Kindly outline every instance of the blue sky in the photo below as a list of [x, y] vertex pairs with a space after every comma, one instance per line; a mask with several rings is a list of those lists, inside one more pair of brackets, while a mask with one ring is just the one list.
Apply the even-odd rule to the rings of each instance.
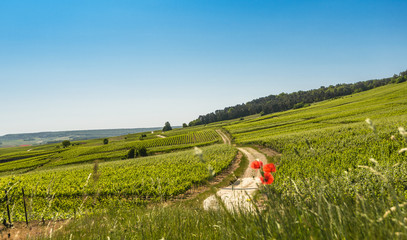
[[175, 126], [191, 121], [200, 115], [267, 95], [311, 89], [338, 83], [348, 83], [371, 79], [387, 77], [407, 69], [407, 20], [405, 16], [406, 0], [361, 1], [339, 0], [309, 1], [267, 0], [228, 1], [216, 0], [155, 1], [90, 1], [16, 0], [0, 2], [0, 135], [11, 133], [83, 129], [126, 128], [163, 126], [166, 120]]

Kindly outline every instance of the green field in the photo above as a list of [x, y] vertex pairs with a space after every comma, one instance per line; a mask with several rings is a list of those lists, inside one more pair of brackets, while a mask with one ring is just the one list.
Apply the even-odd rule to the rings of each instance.
[[[190, 206], [183, 203], [161, 209], [123, 209], [118, 214], [113, 207], [107, 213], [93, 216], [71, 224], [59, 237], [68, 238], [69, 233], [75, 238], [106, 236], [117, 238], [141, 239], [145, 238], [158, 239], [346, 239], [407, 239], [407, 214], [406, 207], [407, 175], [406, 152], [398, 152], [407, 146], [407, 137], [400, 134], [399, 127], [407, 127], [407, 83], [389, 85], [372, 90], [333, 100], [317, 103], [305, 108], [267, 115], [210, 124], [205, 127], [223, 127], [231, 134], [236, 144], [248, 146], [262, 146], [279, 151], [282, 155], [268, 159], [278, 165], [273, 185], [262, 188], [258, 197], [258, 203], [262, 208], [253, 213], [241, 212], [236, 213], [204, 211], [194, 204]], [[373, 126], [366, 122], [367, 117], [371, 119]]]
[[[354, 169], [359, 165], [369, 164], [369, 159], [373, 158], [383, 165], [389, 165], [403, 162], [405, 155], [397, 153], [399, 149], [405, 147], [406, 143], [398, 131], [398, 127], [407, 127], [407, 84], [390, 85], [339, 99], [322, 102], [306, 108], [268, 115], [260, 118], [229, 125], [225, 127], [233, 136], [237, 144], [253, 144], [262, 145], [276, 150], [282, 154], [279, 164], [278, 178], [289, 178], [320, 176], [328, 177], [340, 174], [345, 170]], [[369, 117], [375, 126], [374, 132], [365, 121]], [[391, 140], [392, 134], [396, 139]]]
[[[326, 239], [403, 238], [407, 237], [407, 214], [405, 210], [407, 190], [407, 175], [406, 152], [398, 152], [407, 146], [407, 136], [402, 136], [399, 127], [407, 128], [407, 83], [392, 84], [341, 98], [316, 103], [304, 108], [262, 116], [255, 116], [164, 132], [149, 133], [141, 140], [141, 133], [111, 138], [109, 144], [104, 145], [101, 139], [77, 142], [74, 146], [63, 148], [56, 144], [30, 148], [0, 149], [0, 184], [13, 198], [13, 219], [23, 220], [20, 189], [24, 186], [32, 200], [30, 207], [30, 218], [69, 218], [75, 214], [106, 208], [107, 213], [98, 213], [71, 224], [67, 231], [78, 239], [91, 236], [101, 236], [158, 239], [164, 237], [171, 239], [192, 238], [238, 239], [255, 238], [271, 239], [276, 238], [292, 239], [300, 238]], [[253, 213], [204, 212], [200, 206], [200, 202], [184, 203], [163, 208], [149, 209], [134, 207], [149, 203], [156, 203], [170, 199], [196, 185], [204, 184], [210, 177], [208, 166], [212, 167], [216, 175], [227, 167], [236, 155], [236, 148], [222, 144], [216, 129], [227, 131], [238, 146], [261, 146], [281, 152], [282, 156], [270, 157], [269, 161], [276, 163], [277, 169], [273, 185], [262, 188], [254, 201], [259, 201], [263, 210]], [[129, 148], [145, 146], [151, 156], [124, 160]], [[202, 146], [204, 161], [194, 155], [193, 146]], [[92, 221], [99, 223], [86, 229]], [[136, 226], [131, 232], [123, 230]], [[140, 224], [150, 229], [139, 229]], [[158, 138], [156, 134], [163, 135], [167, 138]], [[5, 210], [5, 200], [0, 207]], [[61, 238], [70, 238], [62, 233]], [[372, 124], [365, 122], [368, 117]], [[110, 212], [120, 212], [117, 216]], [[112, 205], [121, 207], [111, 209]], [[181, 230], [188, 227], [189, 231]]]

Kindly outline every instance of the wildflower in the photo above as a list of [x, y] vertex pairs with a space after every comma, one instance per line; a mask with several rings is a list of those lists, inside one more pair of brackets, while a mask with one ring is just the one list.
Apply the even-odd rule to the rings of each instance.
[[266, 172], [265, 171], [264, 176], [261, 176], [260, 179], [263, 184], [269, 184], [273, 183], [274, 179], [274, 177], [270, 174], [272, 173]]
[[207, 166], [207, 167], [209, 174], [210, 177], [213, 177], [215, 174], [215, 172], [212, 166], [210, 165]]
[[260, 161], [256, 160], [257, 161], [253, 161], [250, 166], [252, 169], [260, 169], [263, 165], [264, 164]]
[[369, 160], [375, 164], [378, 165], [378, 163], [375, 159], [371, 158]]
[[270, 173], [271, 172], [276, 172], [276, 168], [274, 164], [272, 163], [268, 163], [270, 164], [266, 164], [263, 168], [263, 171], [266, 172]]
[[196, 147], [194, 148], [195, 152], [195, 155], [199, 156], [202, 155], [202, 150], [200, 148]]
[[400, 134], [404, 137], [407, 137], [407, 133], [403, 127], [399, 127], [398, 129]]
[[372, 121], [370, 121], [372, 120], [368, 118], [364, 121], [369, 125], [369, 129], [370, 127], [374, 132], [375, 130], [375, 126], [374, 126]]

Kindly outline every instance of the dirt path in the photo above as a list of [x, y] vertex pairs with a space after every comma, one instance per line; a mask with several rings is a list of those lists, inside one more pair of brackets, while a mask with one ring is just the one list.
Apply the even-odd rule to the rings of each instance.
[[156, 135], [157, 137], [162, 138], [166, 138], [166, 136], [160, 135]]
[[216, 131], [221, 137], [224, 143], [230, 145], [231, 143], [231, 141], [227, 135], [219, 129], [216, 130]]
[[[252, 196], [258, 188], [258, 187], [261, 182], [259, 178], [260, 174], [259, 171], [255, 171], [249, 167], [245, 172], [242, 178], [238, 179], [235, 183], [225, 188], [220, 189], [216, 194], [223, 202], [228, 210], [232, 210], [237, 207], [243, 207], [243, 209], [253, 210], [253, 205], [250, 201], [249, 195]], [[250, 163], [249, 164], [253, 161], [257, 160], [262, 161], [265, 165], [267, 162], [267, 158], [261, 153], [252, 148], [248, 147], [242, 148], [237, 148], [246, 155]], [[211, 196], [204, 200], [203, 205], [205, 210], [214, 209], [219, 209], [219, 205], [215, 196]]]

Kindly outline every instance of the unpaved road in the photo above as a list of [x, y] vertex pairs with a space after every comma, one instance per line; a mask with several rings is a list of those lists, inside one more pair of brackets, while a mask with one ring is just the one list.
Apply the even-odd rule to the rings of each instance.
[[[225, 188], [220, 189], [216, 194], [224, 202], [225, 206], [228, 210], [232, 210], [237, 207], [243, 207], [242, 208], [250, 211], [253, 210], [253, 205], [250, 200], [249, 196], [253, 196], [258, 187], [261, 182], [259, 178], [260, 174], [258, 170], [256, 171], [249, 167], [246, 170], [242, 178], [240, 178], [233, 184]], [[242, 148], [237, 148], [246, 155], [250, 163], [256, 159], [263, 162], [263, 164], [267, 164], [267, 158], [261, 153], [252, 148], [248, 147]], [[211, 196], [204, 200], [203, 205], [205, 210], [214, 209], [219, 209], [219, 205], [215, 196]]]
[[219, 129], [216, 130], [216, 131], [221, 137], [224, 143], [230, 145], [231, 143], [231, 141], [227, 135]]
[[157, 137], [162, 138], [166, 138], [166, 136], [160, 135], [156, 135]]

